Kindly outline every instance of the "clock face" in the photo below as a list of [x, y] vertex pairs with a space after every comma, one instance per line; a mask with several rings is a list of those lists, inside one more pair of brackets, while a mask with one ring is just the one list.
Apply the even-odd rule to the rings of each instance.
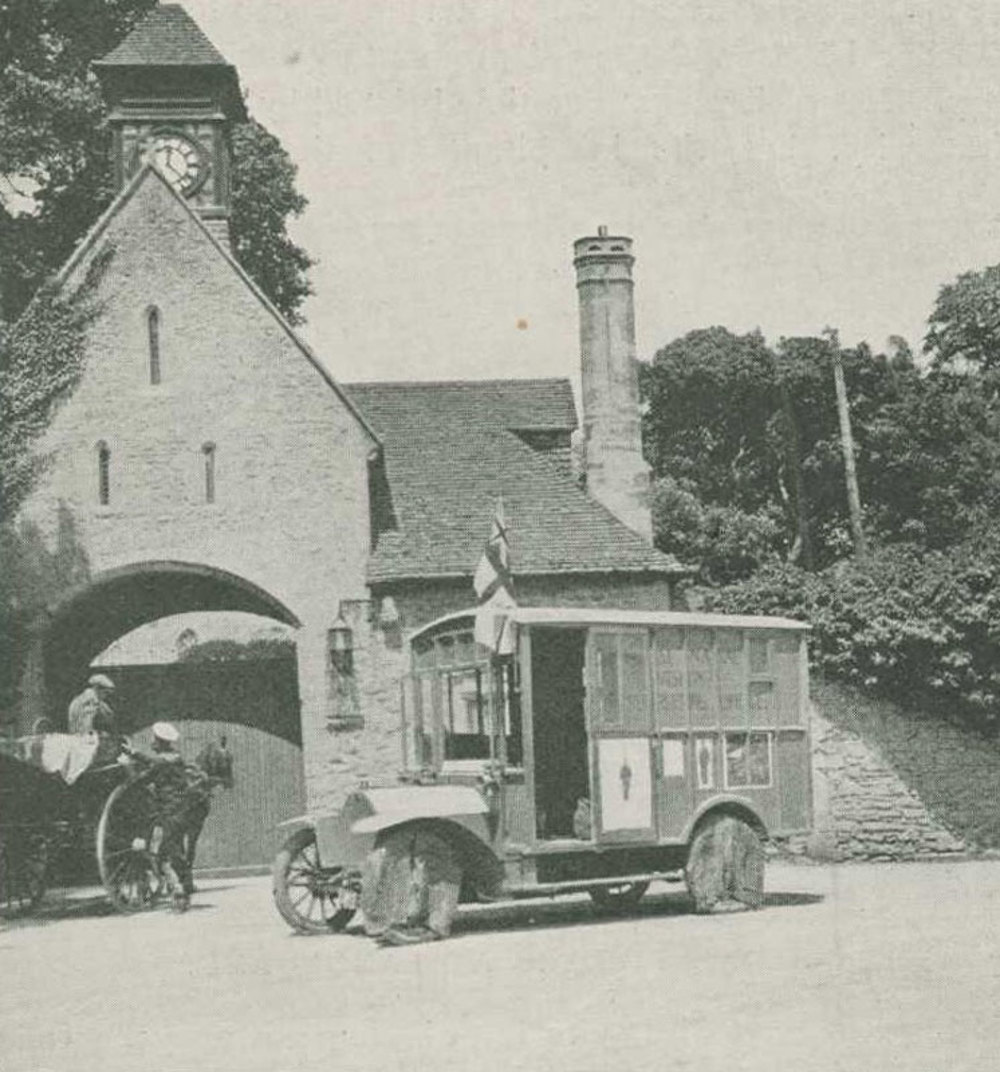
[[149, 158], [161, 173], [176, 190], [185, 196], [190, 196], [201, 186], [207, 176], [207, 162], [204, 152], [197, 144], [181, 134], [170, 132], [161, 132], [153, 135], [150, 141]]

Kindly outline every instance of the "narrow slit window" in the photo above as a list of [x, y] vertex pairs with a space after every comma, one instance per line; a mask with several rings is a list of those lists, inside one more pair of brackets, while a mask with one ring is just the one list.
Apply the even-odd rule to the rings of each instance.
[[150, 307], [147, 311], [147, 327], [149, 358], [149, 374], [150, 384], [158, 386], [161, 382], [160, 327], [160, 313], [156, 307]]
[[208, 503], [214, 503], [215, 499], [215, 456], [216, 448], [214, 443], [206, 443], [203, 446], [205, 493], [205, 501]]
[[108, 505], [110, 501], [110, 450], [107, 444], [102, 441], [97, 446], [98, 469], [98, 496], [100, 505]]

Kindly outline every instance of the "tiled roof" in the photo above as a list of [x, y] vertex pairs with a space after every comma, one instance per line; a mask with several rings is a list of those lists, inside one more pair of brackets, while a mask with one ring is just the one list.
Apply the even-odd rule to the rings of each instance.
[[230, 66], [180, 4], [163, 4], [150, 11], [114, 50], [97, 62], [96, 66]]
[[570, 383], [561, 379], [341, 384], [380, 437], [397, 529], [381, 533], [368, 565], [370, 583], [412, 578], [472, 575], [481, 554], [498, 498], [502, 495], [508, 527], [512, 568], [514, 575], [606, 571], [682, 572], [676, 560], [658, 552], [578, 487], [563, 459], [532, 449], [513, 430], [547, 428], [568, 433], [577, 425]]

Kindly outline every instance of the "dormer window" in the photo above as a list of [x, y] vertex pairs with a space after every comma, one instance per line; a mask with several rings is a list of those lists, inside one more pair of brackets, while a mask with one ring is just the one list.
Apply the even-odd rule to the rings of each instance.
[[214, 503], [215, 499], [215, 456], [216, 448], [214, 443], [206, 442], [202, 448], [204, 464], [205, 499], [206, 503]]
[[157, 307], [151, 305], [146, 312], [149, 368], [149, 381], [151, 385], [159, 385], [161, 381], [160, 328], [160, 313]]
[[98, 496], [99, 504], [104, 506], [109, 505], [110, 499], [110, 450], [106, 442], [100, 441], [97, 445], [98, 473]]

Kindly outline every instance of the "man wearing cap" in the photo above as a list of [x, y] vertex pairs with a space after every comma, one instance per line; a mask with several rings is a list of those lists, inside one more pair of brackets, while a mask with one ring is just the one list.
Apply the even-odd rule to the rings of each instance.
[[190, 769], [175, 747], [180, 735], [176, 727], [167, 722], [155, 722], [152, 727], [152, 755], [131, 754], [129, 760], [139, 766], [154, 788], [157, 814], [162, 833], [158, 854], [175, 907], [182, 910], [188, 907], [192, 887], [190, 866], [187, 856], [185, 841], [192, 802]]
[[92, 732], [115, 734], [117, 728], [115, 715], [109, 701], [115, 686], [110, 678], [103, 674], [94, 674], [89, 678], [87, 687], [71, 701], [68, 711], [68, 727], [70, 733], [81, 734]]

